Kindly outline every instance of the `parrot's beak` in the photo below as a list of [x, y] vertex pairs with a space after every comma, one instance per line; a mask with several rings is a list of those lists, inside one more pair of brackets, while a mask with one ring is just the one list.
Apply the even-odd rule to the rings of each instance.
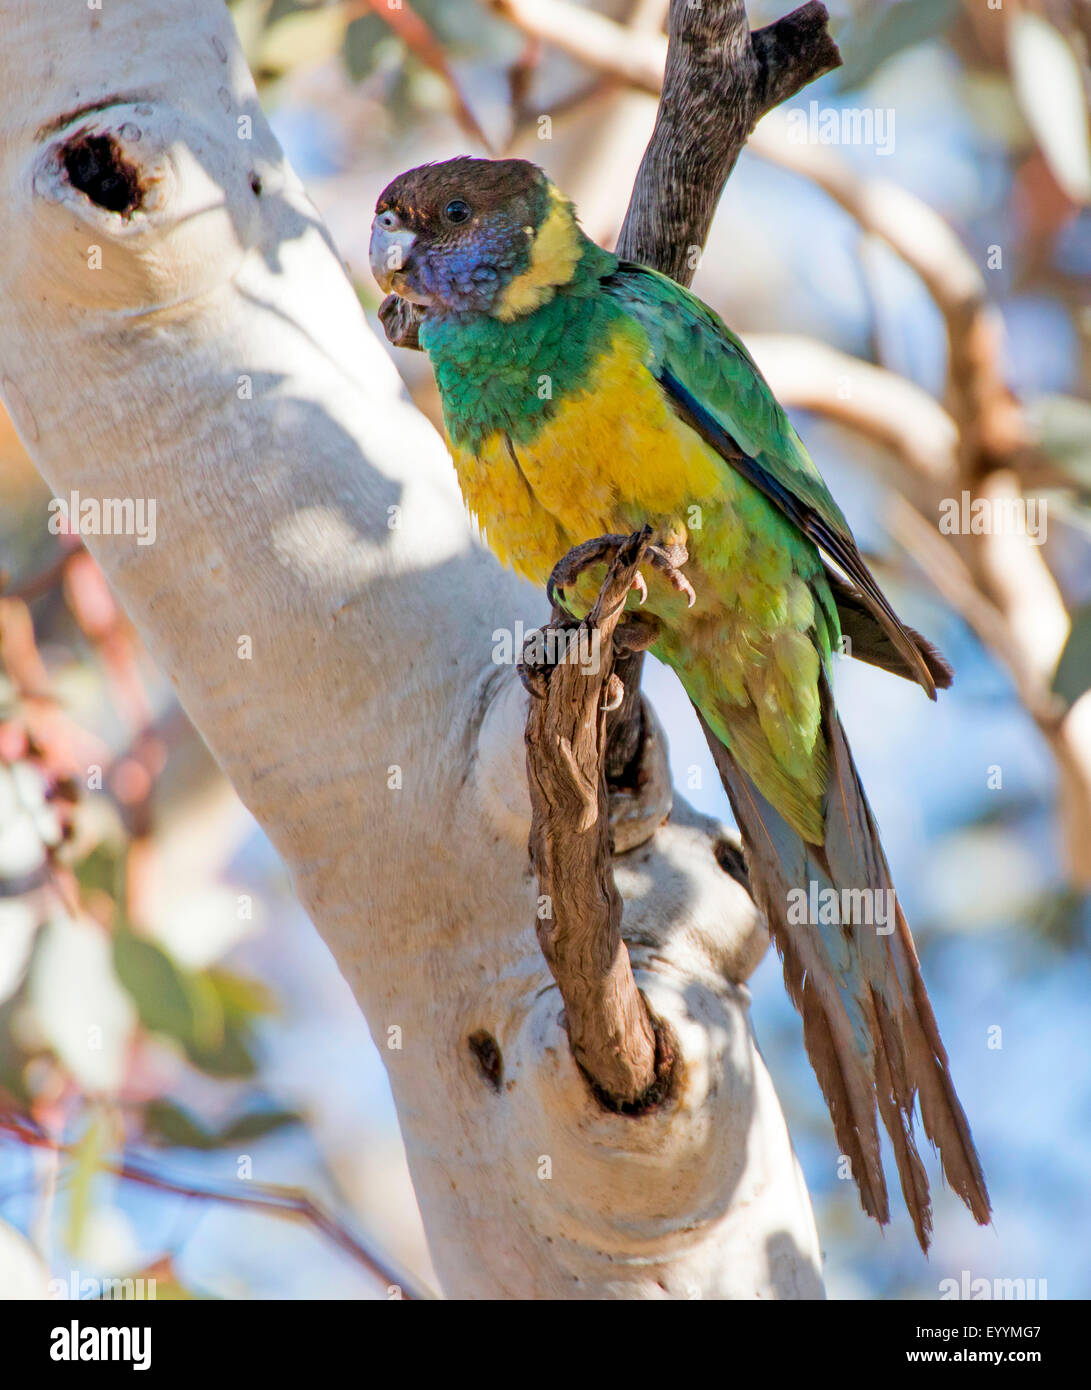
[[383, 291], [388, 293], [392, 292], [415, 302], [426, 303], [427, 299], [406, 285], [402, 273], [407, 264], [416, 241], [416, 234], [402, 226], [396, 214], [388, 210], [376, 216], [373, 222], [370, 242], [369, 257], [372, 274]]

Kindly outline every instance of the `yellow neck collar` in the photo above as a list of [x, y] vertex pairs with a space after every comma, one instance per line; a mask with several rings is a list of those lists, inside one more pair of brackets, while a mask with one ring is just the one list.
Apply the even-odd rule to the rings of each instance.
[[535, 234], [532, 228], [524, 229], [532, 239], [530, 264], [526, 270], [514, 278], [498, 298], [491, 311], [492, 315], [504, 322], [510, 322], [533, 311], [554, 297], [557, 288], [571, 281], [582, 255], [582, 238], [570, 203], [555, 187], [551, 187], [549, 211]]

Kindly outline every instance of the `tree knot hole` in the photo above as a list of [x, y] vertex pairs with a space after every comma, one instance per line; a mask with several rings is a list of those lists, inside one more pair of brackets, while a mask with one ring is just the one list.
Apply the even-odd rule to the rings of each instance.
[[122, 149], [113, 136], [106, 134], [95, 135], [81, 134], [66, 142], [63, 153], [63, 164], [70, 183], [96, 205], [116, 214], [129, 216], [141, 207], [144, 195], [139, 169], [126, 159]]
[[497, 1041], [487, 1030], [479, 1029], [468, 1037], [468, 1045], [476, 1060], [483, 1077], [495, 1092], [500, 1092], [502, 1079], [502, 1055]]

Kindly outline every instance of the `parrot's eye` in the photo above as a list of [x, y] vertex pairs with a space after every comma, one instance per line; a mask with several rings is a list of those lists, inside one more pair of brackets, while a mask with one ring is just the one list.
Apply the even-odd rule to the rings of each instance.
[[459, 198], [449, 202], [444, 211], [444, 216], [447, 222], [455, 225], [463, 223], [470, 217], [471, 210], [468, 204]]

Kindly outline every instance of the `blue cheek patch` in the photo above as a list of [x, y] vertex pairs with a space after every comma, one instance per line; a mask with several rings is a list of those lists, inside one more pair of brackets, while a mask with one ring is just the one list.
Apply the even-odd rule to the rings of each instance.
[[507, 229], [479, 228], [472, 239], [450, 248], [433, 250], [416, 268], [414, 277], [420, 289], [439, 302], [442, 307], [453, 313], [484, 313], [488, 311], [499, 289], [529, 264], [530, 254], [527, 239], [521, 234], [516, 241]]

